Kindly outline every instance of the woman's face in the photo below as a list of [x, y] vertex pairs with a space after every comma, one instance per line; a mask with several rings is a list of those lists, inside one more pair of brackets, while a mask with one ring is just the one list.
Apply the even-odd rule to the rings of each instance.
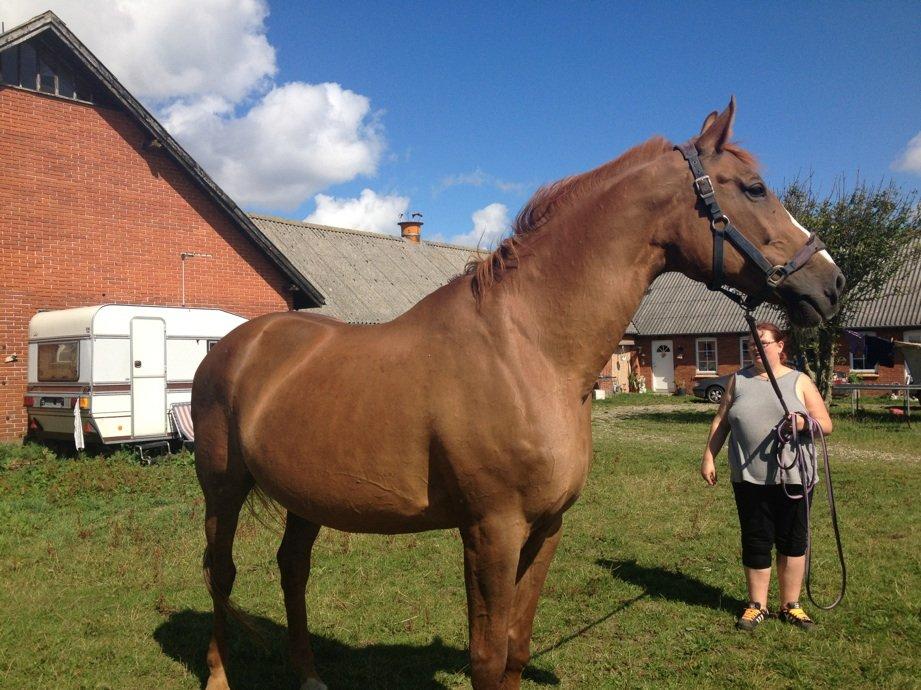
[[[775, 340], [773, 334], [769, 331], [763, 330], [759, 330], [758, 335], [765, 352], [768, 364], [774, 369], [781, 365], [781, 355], [784, 346], [783, 342]], [[760, 369], [765, 369], [765, 366], [761, 359], [757, 346], [750, 338], [749, 341], [749, 351], [756, 367]]]

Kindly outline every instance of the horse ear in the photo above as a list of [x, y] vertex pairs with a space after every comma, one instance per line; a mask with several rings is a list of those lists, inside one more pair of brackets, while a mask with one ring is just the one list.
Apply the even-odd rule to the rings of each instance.
[[719, 113], [714, 110], [706, 117], [701, 127], [700, 132], [701, 135], [710, 127], [717, 117]]
[[697, 148], [701, 153], [708, 152], [720, 153], [727, 142], [731, 139], [736, 107], [733, 95], [726, 109], [720, 114], [714, 118], [712, 113], [704, 123], [705, 129], [700, 135], [697, 141]]

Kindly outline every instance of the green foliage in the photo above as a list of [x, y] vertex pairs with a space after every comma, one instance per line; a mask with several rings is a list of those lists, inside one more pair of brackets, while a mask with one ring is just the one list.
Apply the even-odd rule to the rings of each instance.
[[826, 399], [830, 396], [837, 339], [843, 326], [861, 304], [898, 291], [892, 282], [904, 268], [921, 259], [921, 205], [915, 192], [905, 192], [893, 185], [871, 187], [861, 181], [845, 192], [843, 180], [838, 190], [825, 197], [817, 196], [806, 182], [795, 181], [782, 192], [781, 197], [785, 206], [803, 225], [816, 232], [824, 242], [847, 281], [840, 302], [839, 312], [833, 319], [816, 328], [790, 327], [794, 351], [804, 355], [807, 372], [815, 381]]
[[[745, 597], [736, 514], [723, 455], [718, 459], [719, 484], [706, 488], [696, 474], [714, 405], [666, 396], [620, 396], [593, 405], [594, 463], [583, 495], [567, 514], [563, 539], [545, 586], [536, 619], [532, 659], [523, 688], [720, 687], [916, 687], [921, 673], [921, 539], [914, 500], [921, 488], [918, 453], [921, 431], [917, 410], [911, 427], [874, 405], [857, 420], [833, 410], [836, 432], [831, 438], [836, 494], [849, 570], [849, 594], [840, 608], [826, 614], [806, 605], [820, 626], [810, 635], [770, 619], [753, 635], [738, 634], [732, 626]], [[203, 504], [189, 456], [166, 458], [149, 467], [126, 455], [59, 460], [40, 450], [2, 450], [30, 462], [0, 470], [0, 571], [0, 687], [199, 689], [208, 673], [205, 658], [211, 622], [211, 602], [202, 584]], [[462, 547], [456, 531], [390, 536], [354, 535], [323, 529], [315, 547], [308, 602], [318, 669], [332, 688], [469, 687]], [[253, 641], [236, 626], [232, 628], [230, 681], [237, 688], [296, 688], [298, 683], [287, 661], [285, 619], [275, 555], [281, 535], [244, 512], [235, 544], [235, 600], [255, 617], [266, 644]], [[816, 497], [815, 592], [827, 601], [837, 578], [826, 507]]]

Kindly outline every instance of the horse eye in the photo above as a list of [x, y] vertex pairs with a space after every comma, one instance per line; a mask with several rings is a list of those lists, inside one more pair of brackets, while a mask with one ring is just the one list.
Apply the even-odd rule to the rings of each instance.
[[761, 183], [756, 183], [746, 188], [746, 191], [749, 195], [757, 197], [762, 197], [766, 195], [766, 190], [765, 186]]

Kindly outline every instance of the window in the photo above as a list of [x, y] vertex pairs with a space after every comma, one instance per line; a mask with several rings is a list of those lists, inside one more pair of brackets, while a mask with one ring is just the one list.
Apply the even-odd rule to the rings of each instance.
[[740, 337], [740, 363], [743, 368], [753, 364], [753, 360], [750, 352], [748, 343], [751, 336]]
[[79, 380], [79, 341], [57, 343], [43, 343], [38, 345], [37, 373], [39, 382], [75, 382]]
[[700, 373], [717, 373], [717, 344], [715, 338], [699, 338], [696, 342], [696, 351], [697, 371]]
[[[876, 368], [867, 368], [864, 353], [856, 354], [852, 352], [850, 354], [850, 367], [851, 371], [868, 372], [874, 372], [875, 374]], [[867, 331], [861, 335], [875, 335], [875, 331]]]
[[84, 82], [76, 76], [75, 70], [54, 55], [50, 49], [39, 41], [31, 41], [8, 48], [0, 53], [0, 78], [3, 83], [45, 93], [82, 101], [93, 102], [93, 96]]

